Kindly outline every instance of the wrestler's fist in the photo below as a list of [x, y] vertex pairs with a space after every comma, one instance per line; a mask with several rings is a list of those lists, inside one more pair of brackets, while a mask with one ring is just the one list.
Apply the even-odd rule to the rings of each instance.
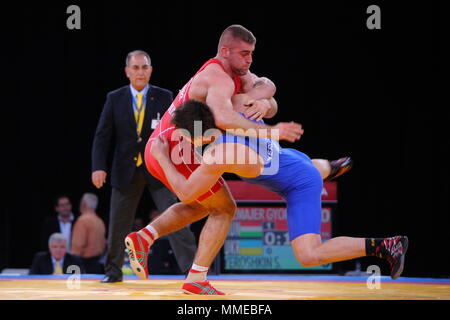
[[162, 158], [163, 157], [168, 157], [169, 153], [169, 144], [167, 139], [165, 136], [161, 135], [154, 140], [151, 145], [150, 151], [154, 158], [158, 160]]
[[[290, 122], [281, 122], [275, 125], [272, 130], [274, 129], [276, 130], [275, 135], [278, 133], [278, 140], [285, 140], [290, 142], [294, 142], [300, 139], [301, 135], [305, 132], [304, 131], [301, 125], [292, 121]], [[277, 137], [272, 134], [271, 133], [271, 137], [275, 139]]]

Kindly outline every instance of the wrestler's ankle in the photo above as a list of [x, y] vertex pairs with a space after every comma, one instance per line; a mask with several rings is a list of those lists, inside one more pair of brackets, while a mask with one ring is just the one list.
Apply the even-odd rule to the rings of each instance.
[[150, 247], [159, 236], [157, 231], [150, 225], [148, 225], [148, 226], [138, 231], [138, 233], [141, 237], [142, 236], [148, 243]]
[[209, 268], [197, 265], [194, 263], [189, 271], [188, 275], [185, 281], [190, 283], [197, 282], [202, 282], [206, 281], [206, 279]]

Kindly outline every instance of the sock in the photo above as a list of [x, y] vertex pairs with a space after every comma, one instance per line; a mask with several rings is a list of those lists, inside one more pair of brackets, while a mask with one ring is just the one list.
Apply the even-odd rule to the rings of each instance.
[[156, 230], [150, 225], [138, 231], [139, 236], [140, 234], [148, 243], [150, 247], [158, 237], [158, 234]]
[[204, 267], [193, 264], [185, 281], [186, 282], [190, 283], [195, 282], [202, 282], [206, 281], [206, 278], [209, 267]]
[[385, 255], [385, 250], [383, 250], [384, 246], [383, 245], [384, 238], [366, 238], [365, 241], [366, 256], [376, 256], [380, 258], [385, 258], [386, 254]]
[[152, 235], [153, 236], [153, 240], [157, 240], [155, 239], [159, 238], [159, 235], [155, 228], [154, 227], [153, 228], [150, 224], [146, 226], [145, 229], [149, 231]]

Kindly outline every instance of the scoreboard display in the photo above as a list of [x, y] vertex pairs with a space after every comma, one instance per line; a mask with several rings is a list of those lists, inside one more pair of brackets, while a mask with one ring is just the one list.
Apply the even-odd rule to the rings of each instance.
[[[225, 242], [223, 252], [223, 271], [261, 271], [316, 270], [331, 270], [333, 265], [329, 264], [313, 267], [303, 267], [295, 258], [289, 239], [287, 220], [287, 212], [284, 200], [277, 195], [263, 188], [240, 181], [227, 181], [238, 205], [237, 211]], [[323, 241], [331, 238], [332, 232], [332, 218], [336, 201], [334, 196], [336, 189], [335, 181], [333, 186], [325, 185], [322, 194], [323, 205], [322, 210], [321, 236]]]

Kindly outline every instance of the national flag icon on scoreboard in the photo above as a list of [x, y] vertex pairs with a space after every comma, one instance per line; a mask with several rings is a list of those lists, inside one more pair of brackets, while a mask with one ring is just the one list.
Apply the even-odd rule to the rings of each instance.
[[263, 240], [262, 242], [263, 234], [263, 229], [261, 221], [241, 221], [239, 231], [239, 237], [241, 238], [239, 242], [239, 254], [244, 255], [261, 256], [263, 253]]
[[240, 231], [240, 237], [243, 238], [261, 238], [263, 235], [263, 229], [261, 223], [258, 224], [260, 225], [242, 225], [242, 223], [241, 222]]
[[263, 253], [263, 243], [262, 239], [241, 239], [239, 243], [239, 254], [242, 255], [261, 256]]

